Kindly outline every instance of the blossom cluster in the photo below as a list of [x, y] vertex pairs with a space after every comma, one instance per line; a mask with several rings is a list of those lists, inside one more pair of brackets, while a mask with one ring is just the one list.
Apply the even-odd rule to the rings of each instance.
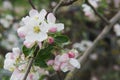
[[[48, 33], [50, 32], [54, 33], [54, 32], [63, 30], [64, 29], [64, 25], [61, 23], [55, 23], [56, 19], [54, 15], [52, 14], [54, 13], [49, 13], [48, 16], [46, 10], [42, 9], [39, 13], [38, 11], [33, 9], [33, 11], [32, 9], [29, 13], [29, 16], [26, 16], [26, 17], [22, 19], [22, 23], [23, 23], [22, 27], [19, 28], [17, 32], [18, 32], [18, 34], [20, 37], [25, 39], [24, 44], [26, 47], [31, 48], [35, 43], [35, 42], [39, 44], [40, 45], [42, 41], [46, 40], [48, 37]], [[47, 14], [47, 19], [45, 19], [45, 17]]]
[[[73, 50], [67, 51], [62, 49], [62, 51], [66, 51], [64, 53], [55, 55], [56, 54], [51, 54], [57, 51], [55, 47], [61, 47], [63, 46], [59, 46], [68, 41], [68, 38], [60, 34], [60, 30], [61, 32], [64, 28], [64, 24], [60, 23], [56, 23], [56, 18], [53, 13], [46, 13], [48, 12], [44, 9], [42, 9], [39, 13], [37, 10], [34, 9], [30, 10], [29, 15], [23, 18], [22, 19], [21, 23], [21, 27], [17, 29], [18, 36], [24, 40], [22, 50], [21, 52], [19, 48], [13, 48], [12, 52], [7, 53], [5, 58], [4, 65], [4, 69], [6, 69], [14, 73], [12, 75], [10, 79], [11, 80], [22, 80], [25, 74], [26, 67], [28, 67], [28, 63], [30, 58], [33, 57], [35, 59], [33, 63], [37, 63], [37, 64], [33, 64], [27, 77], [27, 80], [39, 80], [40, 76], [48, 73], [49, 72], [40, 67], [44, 64], [40, 64], [41, 59], [41, 57], [43, 62], [41, 62], [47, 65], [48, 63], [48, 66], [46, 67], [53, 66], [54, 71], [58, 71], [60, 70], [64, 72], [66, 72], [71, 70], [74, 68], [80, 68], [80, 65], [76, 58], [77, 58], [78, 54], [79, 53], [75, 50]], [[49, 61], [50, 57], [49, 55], [53, 55], [55, 56], [55, 60], [50, 60]], [[61, 49], [62, 48], [60, 48], [58, 52], [56, 53], [60, 53]], [[36, 49], [37, 46], [39, 46], [39, 50]], [[38, 63], [40, 65], [37, 65]], [[36, 61], [37, 60], [39, 61]]]
[[[25, 55], [21, 53], [20, 49], [18, 48], [13, 48], [12, 52], [8, 52], [5, 57], [6, 58], [4, 62], [4, 69], [8, 70], [14, 73], [12, 75], [10, 79], [11, 80], [19, 80], [23, 79], [27, 65], [28, 60], [29, 59], [25, 58]], [[32, 68], [27, 78], [27, 80], [38, 80], [40, 78], [40, 74], [47, 74], [47, 72], [46, 72], [42, 69], [37, 66], [32, 66]]]
[[50, 60], [46, 63], [49, 65], [53, 66], [53, 69], [57, 71], [62, 70], [63, 72], [67, 72], [67, 71], [75, 69], [74, 68], [74, 67], [79, 69], [80, 67], [80, 65], [77, 59], [75, 58], [78, 56], [78, 52], [75, 50], [71, 50], [67, 52], [62, 54], [63, 55], [57, 55], [54, 60]]
[[[85, 16], [86, 16], [90, 19], [97, 19], [95, 17], [95, 13], [94, 12], [89, 5], [85, 4], [82, 4], [83, 9]], [[99, 5], [97, 4], [102, 0], [88, 0], [91, 5], [95, 8], [98, 8]]]

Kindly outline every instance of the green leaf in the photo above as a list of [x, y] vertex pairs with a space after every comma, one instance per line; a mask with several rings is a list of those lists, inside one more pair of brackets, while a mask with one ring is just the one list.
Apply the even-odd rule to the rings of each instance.
[[69, 41], [69, 38], [67, 36], [61, 35], [59, 35], [54, 38], [56, 43], [61, 43], [59, 44], [64, 43], [65, 43]]
[[47, 66], [47, 65], [45, 61], [43, 60], [38, 60], [36, 59], [34, 63], [34, 65], [38, 66], [42, 68], [48, 67]]
[[35, 62], [34, 62], [36, 66], [45, 67], [46, 65], [46, 64], [45, 60], [50, 58], [51, 54], [52, 54], [51, 51], [53, 50], [53, 46], [49, 45], [49, 46], [43, 49], [42, 49], [38, 52], [36, 57], [35, 58]]
[[36, 46], [31, 47], [33, 48], [28, 48], [25, 46], [23, 46], [22, 49], [22, 51], [26, 57], [27, 56], [33, 54], [35, 50]]

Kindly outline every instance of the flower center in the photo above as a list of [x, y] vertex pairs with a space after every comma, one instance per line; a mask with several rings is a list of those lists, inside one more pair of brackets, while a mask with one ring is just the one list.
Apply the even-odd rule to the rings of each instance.
[[39, 26], [34, 26], [33, 30], [35, 33], [39, 33], [40, 31], [40, 30]]
[[38, 20], [40, 18], [37, 16], [35, 16], [35, 20]]

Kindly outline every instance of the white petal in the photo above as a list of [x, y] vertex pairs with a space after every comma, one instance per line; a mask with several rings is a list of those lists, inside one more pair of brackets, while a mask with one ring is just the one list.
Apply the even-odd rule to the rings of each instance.
[[49, 36], [45, 33], [41, 32], [40, 31], [38, 41], [40, 42], [47, 39], [48, 37]]
[[38, 11], [34, 9], [32, 9], [32, 11], [31, 9], [29, 13], [30, 17], [32, 17], [38, 14]]
[[38, 33], [31, 32], [24, 38], [28, 41], [33, 42], [37, 41], [40, 42], [46, 39], [47, 39], [48, 35], [47, 34], [42, 32]]
[[64, 29], [64, 24], [60, 23], [58, 24], [56, 24], [57, 30], [58, 31], [60, 31]]
[[50, 27], [48, 27], [46, 22], [43, 22], [40, 26], [40, 30], [43, 32], [48, 32], [49, 28]]
[[12, 50], [14, 54], [18, 54], [19, 56], [20, 52], [20, 50], [17, 46], [17, 48], [13, 48]]
[[69, 67], [68, 63], [63, 63], [60, 68], [63, 72], [65, 72], [69, 71], [69, 69], [68, 65]]
[[55, 23], [56, 19], [56, 18], [53, 13], [50, 13], [47, 15], [47, 19], [48, 23]]
[[40, 21], [44, 20], [47, 13], [48, 12], [44, 9], [43, 8], [40, 12], [39, 16], [40, 20]]
[[78, 68], [79, 69], [80, 68], [80, 64], [79, 63], [76, 59], [72, 58], [71, 57], [70, 61], [69, 61], [72, 66]]

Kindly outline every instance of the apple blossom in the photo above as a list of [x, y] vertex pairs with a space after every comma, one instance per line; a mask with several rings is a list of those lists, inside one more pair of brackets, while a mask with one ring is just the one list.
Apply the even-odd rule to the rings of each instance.
[[41, 13], [38, 13], [38, 11], [33, 9], [31, 11], [30, 9], [29, 16], [26, 16], [26, 17], [22, 19], [23, 25], [23, 26], [19, 28], [17, 32], [18, 32], [18, 34], [21, 38], [25, 38], [25, 42], [24, 43], [26, 47], [32, 47], [33, 43], [35, 44], [35, 42], [39, 43], [47, 39], [48, 35], [47, 36], [48, 29], [45, 25], [46, 22], [44, 20], [47, 13], [44, 9], [39, 12]]
[[6, 54], [4, 64], [4, 69], [6, 69], [10, 71], [13, 71], [14, 70], [16, 66], [15, 65], [17, 61], [18, 57], [19, 59], [20, 53], [20, 49], [18, 48], [13, 48], [13, 51], [12, 49], [13, 52], [10, 52]]
[[46, 63], [49, 65], [52, 65], [54, 70], [58, 71], [61, 70], [64, 72], [66, 72], [70, 70], [73, 70], [74, 68], [78, 68], [79, 70], [80, 66], [80, 65], [78, 61], [77, 60], [76, 58], [75, 60], [75, 54], [71, 52], [67, 52], [69, 53], [65, 53], [61, 55], [57, 55], [54, 60], [50, 60]]
[[52, 14], [54, 13], [49, 13], [47, 16], [47, 22], [46, 26], [49, 28], [49, 32], [53, 32], [60, 31], [64, 29], [64, 24], [60, 23], [55, 23], [56, 19], [56, 17]]
[[73, 48], [75, 48], [81, 51], [84, 51], [93, 44], [92, 43], [91, 41], [83, 40], [79, 43], [75, 43], [73, 44]]

